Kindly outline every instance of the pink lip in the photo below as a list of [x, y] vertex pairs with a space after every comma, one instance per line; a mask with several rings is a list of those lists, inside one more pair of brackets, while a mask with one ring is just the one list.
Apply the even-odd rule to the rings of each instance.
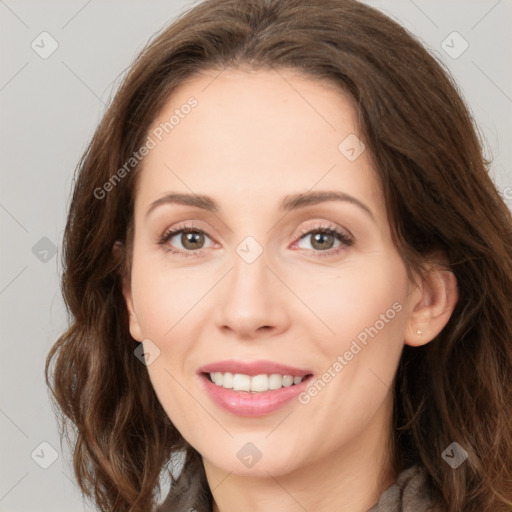
[[219, 372], [224, 373], [229, 372], [234, 374], [237, 373], [252, 376], [263, 374], [275, 374], [297, 376], [303, 377], [314, 372], [310, 370], [305, 370], [288, 366], [270, 361], [263, 360], [247, 362], [232, 360], [226, 360], [205, 365], [198, 369], [198, 373], [208, 373]]
[[212, 382], [206, 374], [201, 374], [200, 379], [206, 391], [215, 404], [227, 411], [238, 416], [252, 417], [261, 416], [272, 413], [296, 397], [306, 389], [313, 377], [310, 376], [306, 378], [299, 384], [265, 392], [256, 392], [236, 391], [219, 386]]
[[[230, 360], [226, 360], [205, 365], [198, 369], [202, 384], [213, 402], [223, 409], [235, 415], [249, 417], [260, 416], [271, 413], [283, 406], [304, 391], [312, 379], [312, 371], [297, 368], [264, 360], [248, 362]], [[219, 386], [212, 382], [207, 374], [215, 372], [241, 374], [252, 376], [263, 374], [269, 375], [274, 374], [287, 375], [304, 377], [310, 375], [299, 384], [265, 392], [256, 392], [236, 391]]]

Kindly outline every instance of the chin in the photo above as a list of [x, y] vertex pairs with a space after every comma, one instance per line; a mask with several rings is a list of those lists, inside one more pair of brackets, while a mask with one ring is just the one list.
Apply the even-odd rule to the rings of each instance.
[[[243, 444], [235, 449], [227, 446], [225, 450], [221, 450], [214, 452], [212, 457], [203, 456], [203, 461], [208, 464], [216, 467], [228, 473], [240, 476], [244, 476], [268, 478], [269, 474], [276, 477], [288, 474], [297, 469], [298, 460], [296, 451], [291, 446], [288, 454], [284, 452], [283, 447], [271, 446], [264, 447], [261, 442], [258, 449], [255, 444], [248, 442]], [[228, 453], [232, 455], [234, 451], [234, 456], [228, 456]], [[276, 453], [279, 448], [280, 452]]]

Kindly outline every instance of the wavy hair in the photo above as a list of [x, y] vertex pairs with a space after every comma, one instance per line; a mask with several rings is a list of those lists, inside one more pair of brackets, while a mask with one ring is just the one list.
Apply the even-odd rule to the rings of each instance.
[[[119, 181], [111, 181], [118, 170], [143, 145], [149, 127], [177, 87], [204, 70], [217, 71], [247, 65], [255, 69], [293, 69], [315, 79], [337, 84], [353, 101], [358, 113], [362, 136], [372, 156], [384, 196], [394, 242], [408, 270], [425, 272], [425, 263], [434, 253], [443, 252], [458, 283], [459, 299], [449, 322], [433, 341], [417, 349], [405, 345], [395, 380], [393, 460], [397, 471], [419, 463], [428, 470], [428, 480], [439, 505], [449, 512], [500, 512], [512, 509], [512, 217], [489, 175], [490, 162], [484, 156], [481, 136], [450, 73], [404, 28], [379, 11], [354, 0], [205, 0], [186, 12], [150, 41], [134, 62], [105, 113], [77, 167], [63, 242], [62, 291], [69, 317], [69, 327], [54, 344], [46, 359], [45, 376], [59, 420], [59, 431], [73, 446], [73, 469], [81, 489], [101, 511], [156, 511], [161, 473], [173, 454], [184, 454], [184, 467], [177, 477], [169, 470], [172, 485], [166, 502], [167, 510], [182, 510], [183, 503], [201, 512], [210, 512], [212, 501], [200, 454], [188, 444], [167, 417], [154, 392], [145, 366], [133, 355], [138, 343], [129, 334], [127, 309], [122, 293], [122, 278], [130, 275], [133, 238], [133, 208], [138, 164]], [[443, 461], [440, 453], [455, 440], [468, 452], [468, 459], [456, 471]], [[112, 190], [100, 195], [108, 181]]]

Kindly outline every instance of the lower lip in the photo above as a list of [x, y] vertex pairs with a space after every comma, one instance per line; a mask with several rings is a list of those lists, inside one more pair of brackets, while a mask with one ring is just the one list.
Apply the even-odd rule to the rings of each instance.
[[204, 386], [211, 399], [220, 407], [229, 412], [240, 416], [253, 417], [269, 414], [277, 410], [295, 398], [304, 391], [312, 378], [312, 375], [307, 376], [301, 383], [294, 385], [264, 392], [256, 392], [236, 391], [219, 386], [212, 382], [207, 375], [201, 374], [200, 376]]

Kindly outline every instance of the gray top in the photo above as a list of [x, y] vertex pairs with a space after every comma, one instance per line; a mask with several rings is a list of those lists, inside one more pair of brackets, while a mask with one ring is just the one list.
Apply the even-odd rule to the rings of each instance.
[[371, 508], [368, 512], [440, 512], [439, 508], [435, 507], [429, 486], [427, 480], [427, 472], [425, 468], [421, 466], [415, 465], [401, 472], [398, 477], [396, 482], [383, 492], [377, 504]]

